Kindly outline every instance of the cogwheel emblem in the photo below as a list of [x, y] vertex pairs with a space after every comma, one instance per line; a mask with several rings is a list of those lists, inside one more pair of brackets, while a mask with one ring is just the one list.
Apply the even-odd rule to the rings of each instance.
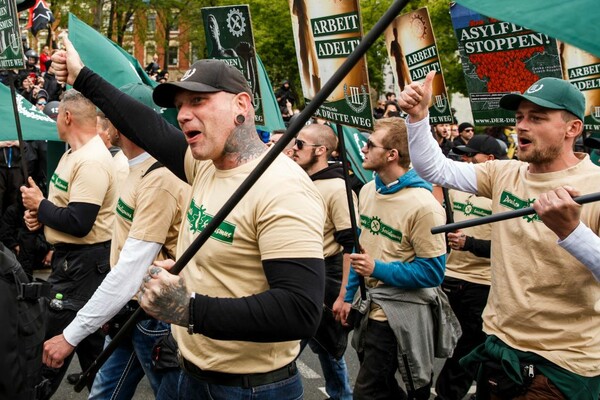
[[[523, 217], [528, 223], [530, 222], [534, 222], [536, 219], [539, 220], [539, 216], [538, 215], [534, 213], [535, 214], [527, 215], [523, 216]], [[531, 207], [535, 201], [537, 199], [530, 199], [526, 201], [526, 207]]]
[[369, 229], [373, 235], [378, 235], [381, 229], [381, 221], [379, 217], [374, 216], [371, 221]]
[[468, 203], [467, 203], [464, 210], [464, 214], [468, 216], [469, 215], [473, 212], [473, 208], [472, 204]]
[[423, 38], [427, 35], [427, 27], [425, 21], [425, 20], [422, 16], [418, 14], [415, 14], [411, 17], [410, 26], [413, 32], [417, 37], [422, 39]]
[[233, 36], [238, 37], [242, 36], [245, 30], [246, 26], [244, 15], [238, 9], [234, 8], [228, 12], [226, 23], [227, 21], [227, 26], [229, 31]]

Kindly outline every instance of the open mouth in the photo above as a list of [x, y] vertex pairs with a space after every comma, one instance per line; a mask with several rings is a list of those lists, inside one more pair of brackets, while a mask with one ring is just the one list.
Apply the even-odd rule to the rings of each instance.
[[188, 139], [191, 139], [201, 134], [201, 131], [187, 131], [186, 130], [185, 135]]
[[520, 137], [518, 141], [519, 141], [519, 146], [526, 146], [532, 143], [531, 140], [527, 139], [528, 138], [524, 138]]

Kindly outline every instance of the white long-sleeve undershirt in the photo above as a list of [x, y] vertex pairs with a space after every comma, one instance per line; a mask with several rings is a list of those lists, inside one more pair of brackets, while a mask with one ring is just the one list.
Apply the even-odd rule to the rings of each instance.
[[[444, 187], [453, 188], [465, 192], [477, 194], [477, 175], [473, 164], [457, 162], [445, 157], [431, 133], [428, 116], [412, 124], [407, 117], [408, 140], [410, 157], [413, 167], [422, 178], [430, 182]], [[581, 221], [577, 228], [564, 240], [558, 240], [557, 243], [589, 269], [599, 283], [600, 281], [600, 237]]]
[[159, 243], [143, 241], [128, 237], [121, 251], [117, 264], [108, 274], [90, 299], [78, 313], [74, 320], [64, 329], [63, 334], [67, 342], [73, 346], [77, 346], [82, 340], [95, 331], [117, 314], [136, 293], [139, 289], [148, 268], [156, 258], [163, 245]]

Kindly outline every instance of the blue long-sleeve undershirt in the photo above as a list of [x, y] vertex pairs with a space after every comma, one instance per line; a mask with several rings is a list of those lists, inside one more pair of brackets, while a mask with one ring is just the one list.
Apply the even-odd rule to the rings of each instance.
[[[423, 258], [417, 257], [411, 262], [392, 261], [387, 263], [380, 260], [375, 260], [375, 266], [371, 277], [378, 279], [389, 285], [404, 289], [411, 289], [435, 287], [440, 285], [443, 280], [445, 272], [445, 255], [431, 258]], [[358, 280], [359, 275], [351, 267], [348, 281], [346, 294], [344, 298], [344, 302], [352, 302], [359, 285]]]

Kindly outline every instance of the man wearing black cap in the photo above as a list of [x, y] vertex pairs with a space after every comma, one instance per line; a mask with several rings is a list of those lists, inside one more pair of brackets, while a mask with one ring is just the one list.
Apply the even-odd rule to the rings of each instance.
[[473, 136], [474, 134], [474, 129], [473, 125], [468, 122], [463, 122], [458, 126], [458, 130], [459, 134], [453, 141], [453, 146], [467, 145]]
[[[463, 365], [475, 374], [479, 369], [478, 398], [489, 395], [490, 390], [499, 398], [512, 398], [523, 391], [530, 398], [561, 399], [597, 399], [600, 393], [600, 337], [598, 330], [600, 315], [597, 308], [600, 301], [600, 204], [594, 203], [581, 207], [571, 199], [574, 195], [596, 192], [600, 171], [585, 154], [573, 152], [573, 143], [582, 132], [586, 98], [569, 82], [554, 78], [544, 78], [536, 82], [523, 94], [508, 94], [501, 99], [500, 106], [516, 112], [519, 161], [511, 160], [472, 164], [457, 163], [442, 157], [428, 134], [428, 109], [433, 75], [429, 74], [423, 85], [412, 84], [401, 94], [400, 105], [409, 115], [408, 120], [411, 157], [415, 168], [423, 178], [439, 184], [491, 198], [494, 213], [533, 206], [538, 214], [496, 223], [492, 225], [492, 281], [490, 293], [483, 317], [483, 328], [488, 336], [485, 343], [463, 360]], [[502, 380], [509, 385], [497, 385]]]
[[[323, 200], [307, 175], [288, 157], [281, 155], [213, 233], [178, 277], [156, 266], [151, 266], [138, 295], [145, 311], [156, 318], [170, 323], [180, 351], [180, 364], [184, 370], [179, 380], [169, 388], [162, 387], [156, 398], [171, 396], [181, 399], [231, 399], [245, 396], [257, 399], [296, 399], [302, 397], [303, 389], [294, 361], [299, 351], [299, 339], [313, 337], [320, 321], [324, 288], [323, 235], [325, 217]], [[192, 184], [192, 191], [178, 239], [177, 256], [182, 254], [265, 155], [267, 148], [256, 133], [251, 92], [246, 80], [238, 70], [218, 60], [201, 60], [193, 64], [179, 82], [161, 84], [153, 91], [154, 102], [163, 107], [176, 107], [182, 133], [149, 108], [123, 94], [83, 65], [71, 43], [65, 38], [66, 52], [58, 52], [53, 56], [58, 78], [72, 84], [92, 99], [120, 131], [142, 146], [180, 178]]]

